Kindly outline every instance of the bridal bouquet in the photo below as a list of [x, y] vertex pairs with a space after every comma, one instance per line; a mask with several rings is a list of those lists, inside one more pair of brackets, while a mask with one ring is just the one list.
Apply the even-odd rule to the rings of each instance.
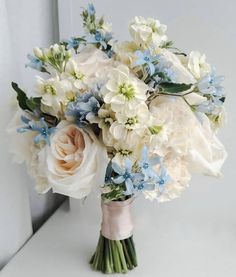
[[16, 91], [19, 107], [8, 129], [12, 142], [11, 149], [17, 162], [25, 162], [29, 173], [35, 181], [38, 193], [45, 193], [51, 189], [57, 193], [80, 199], [87, 197], [93, 189], [100, 188], [103, 217], [99, 241], [96, 250], [90, 261], [92, 268], [107, 273], [125, 273], [137, 266], [137, 261], [133, 236], [133, 227], [130, 209], [136, 196], [143, 195], [146, 199], [164, 202], [179, 197], [188, 185], [193, 172], [219, 177], [221, 167], [226, 157], [225, 149], [216, 136], [217, 131], [224, 121], [225, 115], [224, 105], [225, 95], [222, 85], [223, 77], [216, 74], [215, 69], [207, 61], [205, 56], [194, 50], [188, 55], [176, 48], [172, 41], [168, 40], [166, 33], [167, 27], [154, 18], [136, 17], [129, 23], [130, 41], [116, 41], [113, 37], [110, 24], [97, 17], [94, 7], [91, 3], [87, 9], [83, 9], [82, 16], [85, 32], [83, 36], [72, 38], [46, 48], [34, 48], [34, 55], [28, 55], [29, 61], [28, 66], [40, 72], [36, 78], [35, 90], [27, 95], [16, 83], [12, 83], [12, 88]]

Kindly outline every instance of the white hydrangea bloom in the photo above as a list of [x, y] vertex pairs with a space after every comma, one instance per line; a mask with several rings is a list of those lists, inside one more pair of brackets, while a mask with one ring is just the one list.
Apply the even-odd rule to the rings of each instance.
[[151, 104], [151, 113], [166, 122], [166, 126], [169, 130], [168, 140], [165, 144], [165, 149], [162, 151], [171, 151], [180, 157], [183, 157], [188, 163], [190, 171], [218, 177], [222, 175], [220, 171], [226, 157], [226, 152], [224, 147], [212, 131], [209, 119], [203, 113], [201, 121], [197, 118], [190, 108], [182, 98], [162, 96], [155, 99]]

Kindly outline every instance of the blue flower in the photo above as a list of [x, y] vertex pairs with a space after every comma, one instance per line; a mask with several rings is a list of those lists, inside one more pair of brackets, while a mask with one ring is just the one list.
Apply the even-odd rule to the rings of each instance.
[[30, 67], [39, 71], [45, 71], [45, 69], [44, 69], [42, 61], [36, 57], [29, 54], [27, 56], [28, 60], [29, 58], [29, 63], [26, 64], [26, 67]]
[[129, 195], [133, 194], [134, 187], [133, 182], [134, 177], [135, 179], [135, 175], [132, 171], [132, 162], [128, 159], [126, 159], [124, 168], [122, 168], [118, 165], [116, 163], [112, 163], [112, 167], [114, 171], [114, 172], [118, 174], [119, 175], [113, 178], [113, 182], [116, 184], [120, 184], [124, 183], [126, 187], [125, 195]]
[[224, 79], [224, 76], [217, 76], [214, 69], [213, 70], [213, 71], [202, 78], [198, 83], [198, 88], [200, 92], [204, 95], [210, 95], [218, 97], [222, 97], [224, 94], [224, 90], [222, 85], [221, 84]]
[[82, 41], [83, 43], [83, 39], [75, 38], [73, 37], [68, 40], [63, 41], [67, 44], [67, 47], [66, 45], [67, 49], [71, 49], [72, 48], [77, 49], [81, 43]]
[[90, 15], [90, 16], [95, 14], [96, 13], [94, 5], [91, 3], [89, 3], [88, 6], [87, 10], [89, 15]]
[[38, 133], [34, 138], [34, 141], [36, 145], [42, 141], [45, 141], [49, 146], [50, 144], [50, 139], [49, 141], [50, 135], [57, 129], [54, 127], [49, 128], [47, 124], [44, 119], [45, 118], [40, 118], [40, 120], [38, 121], [34, 121], [29, 119], [24, 116], [21, 117], [22, 122], [26, 124], [26, 126], [19, 128], [16, 130], [20, 133], [23, 133], [29, 131], [34, 131]]
[[104, 33], [106, 34], [104, 36], [100, 31], [96, 31], [96, 33], [94, 34], [88, 34], [87, 37], [87, 42], [93, 44], [99, 44], [105, 49], [107, 49], [107, 45], [108, 43], [112, 38], [112, 33], [108, 32]]
[[201, 104], [197, 106], [197, 111], [200, 112], [208, 114], [213, 114], [217, 115], [218, 114], [220, 110], [219, 107], [223, 105], [224, 101], [223, 102], [222, 97], [212, 97], [205, 101], [201, 103]]
[[170, 182], [171, 178], [168, 174], [168, 173], [165, 167], [163, 166], [161, 166], [161, 171], [159, 175], [158, 176], [157, 183], [158, 185], [160, 190], [163, 190], [165, 185]]
[[79, 127], [84, 127], [90, 123], [93, 123], [93, 119], [98, 115], [98, 110], [100, 109], [101, 105], [101, 101], [96, 94], [96, 93], [97, 92], [92, 90], [91, 92], [83, 94], [83, 95], [77, 97], [76, 101], [68, 103], [66, 114], [70, 116], [74, 117], [76, 122]]
[[153, 63], [154, 62], [157, 60], [157, 56], [152, 56], [150, 52], [150, 50], [146, 50], [142, 52], [142, 51], [139, 50], [135, 52], [135, 54], [137, 57], [136, 62], [135, 60], [135, 65], [146, 65], [148, 66], [150, 71], [150, 75], [153, 75], [155, 72], [155, 67]]
[[174, 81], [176, 76], [175, 75], [175, 74], [171, 68], [172, 66], [171, 62], [170, 62], [162, 55], [157, 55], [157, 63], [155, 65], [155, 71], [159, 73], [160, 74], [158, 74], [161, 79], [163, 79], [163, 81]]
[[157, 156], [154, 158], [150, 160], [149, 161], [148, 154], [148, 148], [145, 146], [142, 151], [142, 155], [141, 160], [139, 163], [140, 168], [142, 173], [143, 173], [144, 177], [144, 181], [148, 180], [150, 178], [157, 178], [157, 173], [153, 170], [153, 166], [159, 164], [160, 164], [161, 160], [159, 156]]

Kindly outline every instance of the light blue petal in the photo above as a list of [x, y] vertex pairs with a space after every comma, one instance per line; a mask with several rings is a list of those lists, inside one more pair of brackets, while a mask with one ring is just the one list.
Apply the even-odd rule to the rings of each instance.
[[115, 184], [122, 184], [125, 180], [126, 179], [122, 176], [117, 176], [119, 177], [115, 177], [113, 180]]
[[118, 164], [114, 163], [112, 163], [112, 167], [115, 172], [120, 175], [123, 175], [125, 172], [125, 170], [121, 168]]

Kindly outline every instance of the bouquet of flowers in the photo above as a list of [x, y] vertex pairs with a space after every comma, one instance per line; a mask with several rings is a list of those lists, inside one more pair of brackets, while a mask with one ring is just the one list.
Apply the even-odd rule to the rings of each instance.
[[94, 188], [100, 189], [103, 216], [99, 241], [95, 252], [90, 261], [92, 268], [107, 273], [125, 273], [137, 266], [137, 261], [133, 236], [133, 227], [130, 209], [133, 201], [139, 195], [143, 195], [146, 199], [164, 202], [179, 197], [190, 182], [191, 174], [196, 172], [217, 177], [221, 176], [220, 169], [226, 157], [225, 149], [216, 136], [217, 131], [224, 121], [225, 115], [224, 107], [225, 95], [222, 85], [223, 77], [216, 75], [215, 69], [206, 61], [206, 57], [195, 50], [188, 55], [179, 50], [166, 36], [167, 27], [154, 18], [136, 17], [129, 23], [130, 41], [116, 41], [113, 37], [110, 24], [104, 21], [104, 17], [98, 18], [93, 5], [89, 4], [88, 8], [83, 10], [81, 14], [85, 31], [83, 36], [72, 38], [46, 48], [34, 48], [34, 55], [28, 55], [29, 61], [28, 66], [40, 72], [36, 79], [35, 89], [29, 96], [14, 82], [11, 87], [16, 91], [19, 107], [9, 126], [8, 131], [13, 142], [11, 148], [16, 162], [25, 162], [29, 173], [34, 179], [38, 193], [45, 193], [51, 189], [55, 192], [79, 199], [87, 197]]

